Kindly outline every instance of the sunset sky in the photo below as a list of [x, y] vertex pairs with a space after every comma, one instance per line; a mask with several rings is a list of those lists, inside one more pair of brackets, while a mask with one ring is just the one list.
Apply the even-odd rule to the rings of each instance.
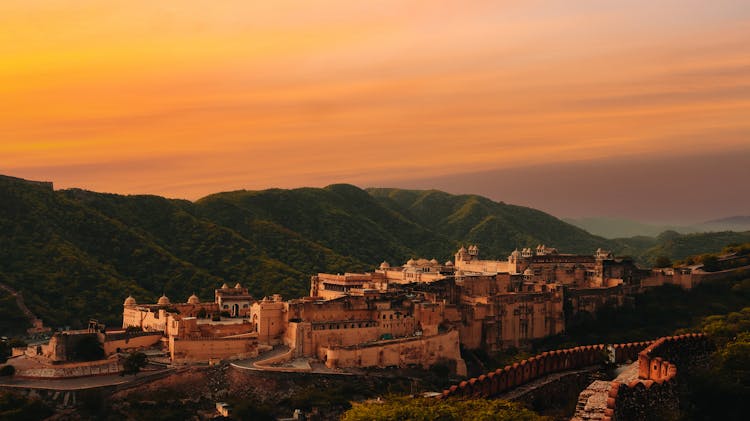
[[[439, 188], [458, 193], [482, 193], [499, 200], [536, 207], [560, 216], [606, 215], [651, 220], [683, 220], [750, 214], [750, 109], [750, 3], [746, 0], [553, 1], [279, 0], [1, 0], [0, 5], [0, 174], [55, 182], [57, 188], [74, 187], [117, 193], [147, 193], [192, 199], [217, 191], [327, 185], [344, 181], [361, 186]], [[688, 202], [683, 196], [697, 190], [718, 195], [710, 201], [698, 194]], [[602, 206], [601, 188], [608, 190], [607, 206]], [[571, 186], [588, 182], [585, 194]], [[679, 191], [682, 202], [665, 193]]]

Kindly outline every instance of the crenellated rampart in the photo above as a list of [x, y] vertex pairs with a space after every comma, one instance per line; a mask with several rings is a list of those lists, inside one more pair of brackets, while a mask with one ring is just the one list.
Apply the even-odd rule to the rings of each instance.
[[[520, 362], [468, 380], [452, 386], [444, 391], [438, 398], [458, 397], [491, 397], [508, 391], [514, 388], [554, 373], [578, 369], [602, 363], [604, 361], [607, 350], [607, 345], [599, 344], [545, 352]], [[641, 351], [653, 342], [649, 341], [613, 345], [615, 363], [623, 363], [629, 360], [634, 362]]]
[[712, 351], [713, 345], [705, 334], [688, 334], [684, 335], [660, 338], [638, 354], [638, 378], [626, 384], [615, 380], [611, 384], [603, 420], [658, 419], [664, 414], [676, 412], [679, 406], [679, 399], [677, 395], [678, 368], [688, 369], [702, 363]]

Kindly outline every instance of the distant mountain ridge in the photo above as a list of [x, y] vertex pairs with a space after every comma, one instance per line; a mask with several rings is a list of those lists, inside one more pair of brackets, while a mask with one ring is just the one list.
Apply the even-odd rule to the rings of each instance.
[[716, 219], [704, 222], [704, 224], [710, 225], [711, 224], [731, 224], [746, 225], [750, 225], [750, 216], [733, 216], [729, 217]]
[[[120, 323], [123, 298], [131, 294], [140, 302], [153, 302], [164, 292], [174, 301], [184, 300], [193, 293], [206, 300], [213, 300], [213, 289], [224, 282], [244, 284], [257, 297], [279, 292], [289, 298], [308, 294], [310, 275], [319, 272], [369, 271], [384, 260], [397, 265], [414, 256], [449, 260], [461, 244], [478, 243], [482, 257], [505, 258], [514, 248], [546, 244], [567, 252], [589, 254], [599, 247], [627, 253], [647, 261], [646, 250], [662, 253], [694, 252], [703, 243], [715, 244], [706, 238], [651, 238], [606, 240], [535, 209], [501, 203], [477, 195], [453, 195], [434, 190], [364, 189], [345, 184], [287, 190], [238, 191], [213, 194], [194, 202], [147, 195], [127, 196], [92, 192], [79, 189], [53, 190], [51, 184], [0, 176], [0, 282], [22, 292], [28, 306], [49, 324], [79, 326], [90, 316], [112, 324]], [[0, 294], [0, 314], [14, 314], [13, 301]], [[741, 234], [734, 234], [717, 239], [734, 241]]]
[[564, 221], [584, 229], [589, 232], [609, 239], [639, 236], [656, 236], [665, 231], [674, 231], [684, 234], [727, 231], [750, 231], [750, 216], [735, 216], [686, 225], [661, 225], [645, 223], [626, 219], [602, 217], [563, 218]]

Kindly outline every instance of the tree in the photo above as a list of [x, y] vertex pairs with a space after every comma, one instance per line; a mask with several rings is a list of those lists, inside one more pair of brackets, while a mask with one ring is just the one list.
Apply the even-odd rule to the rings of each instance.
[[147, 357], [144, 353], [140, 352], [133, 352], [128, 355], [123, 362], [123, 375], [128, 374], [137, 374], [141, 369], [147, 365]]
[[655, 267], [660, 268], [672, 267], [672, 263], [668, 256], [660, 255], [655, 260], [654, 265]]
[[720, 269], [717, 256], [711, 255], [707, 255], [702, 258], [703, 269], [704, 271], [711, 272], [717, 271]]
[[10, 376], [14, 375], [16, 370], [14, 366], [10, 365], [4, 365], [4, 366], [0, 368], [0, 377], [5, 376]]

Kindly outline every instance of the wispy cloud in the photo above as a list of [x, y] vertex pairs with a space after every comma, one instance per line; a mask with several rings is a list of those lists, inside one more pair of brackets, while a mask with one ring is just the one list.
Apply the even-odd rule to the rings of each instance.
[[608, 158], [636, 154], [668, 156], [687, 148], [695, 152], [746, 146], [750, 132], [750, 59], [746, 52], [750, 23], [749, 3], [727, 0], [710, 4], [698, 1], [537, 2], [445, 1], [324, 2], [168, 1], [76, 1], [7, 0], [0, 5], [0, 96], [0, 170], [17, 175], [58, 180], [58, 184], [132, 193], [141, 191], [194, 198], [219, 189], [281, 187], [395, 179]]

